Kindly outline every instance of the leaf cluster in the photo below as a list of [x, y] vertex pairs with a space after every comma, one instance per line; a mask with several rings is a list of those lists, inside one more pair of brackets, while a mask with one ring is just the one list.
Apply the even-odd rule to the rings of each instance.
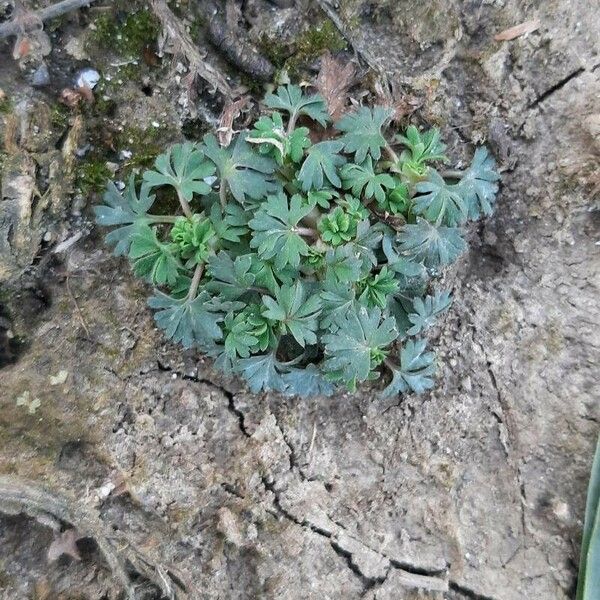
[[[200, 143], [187, 142], [170, 147], [143, 176], [139, 186], [132, 176], [123, 192], [109, 183], [102, 205], [95, 208], [98, 223], [112, 228], [105, 238], [116, 254], [129, 257], [136, 275], [158, 288], [148, 302], [164, 335], [187, 348], [196, 347], [215, 359], [215, 364], [227, 373], [242, 375], [253, 391], [272, 390], [298, 395], [331, 394], [339, 385], [354, 391], [359, 383], [387, 374], [384, 395], [423, 391], [432, 387], [436, 356], [428, 349], [425, 334], [452, 302], [448, 292], [433, 290], [435, 277], [466, 250], [462, 228], [468, 221], [491, 213], [499, 181], [494, 162], [484, 148], [478, 148], [468, 170], [445, 173], [437, 168], [447, 160], [438, 130], [420, 131], [412, 125], [400, 136], [389, 131], [390, 111], [382, 107], [360, 107], [332, 124], [322, 97], [306, 94], [297, 86], [287, 84], [265, 98], [267, 113], [258, 119], [252, 130], [239, 133], [229, 147], [222, 147], [213, 135], [206, 135]], [[170, 214], [154, 209], [156, 196], [171, 198], [176, 207]], [[319, 127], [319, 142], [311, 141], [311, 128]]]

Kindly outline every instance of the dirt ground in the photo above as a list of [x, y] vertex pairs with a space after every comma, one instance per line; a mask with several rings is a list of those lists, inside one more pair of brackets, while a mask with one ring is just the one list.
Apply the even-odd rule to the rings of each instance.
[[[597, 6], [587, 0], [479, 0], [420, 2], [409, 0], [345, 0], [338, 5], [321, 3], [331, 17], [338, 17], [355, 53], [419, 103], [413, 121], [440, 125], [456, 156], [465, 156], [476, 143], [488, 143], [503, 170], [496, 214], [470, 233], [471, 249], [446, 277], [456, 301], [435, 334], [441, 365], [437, 386], [431, 393], [382, 401], [372, 391], [305, 400], [250, 394], [240, 381], [223, 380], [203, 358], [165, 343], [144, 303], [149, 290], [134, 278], [125, 262], [111, 256], [93, 222], [94, 182], [104, 174], [89, 158], [100, 146], [116, 155], [138, 143], [131, 159], [112, 158], [119, 173], [146, 149], [207, 130], [221, 105], [203, 90], [195, 106], [186, 95], [185, 67], [165, 56], [158, 67], [150, 56], [137, 74], [126, 71], [112, 53], [85, 44], [98, 17], [112, 12], [108, 4], [61, 20], [50, 30], [49, 85], [31, 87], [31, 65], [19, 68], [11, 56], [14, 38], [0, 46], [0, 87], [5, 95], [0, 213], [0, 539], [0, 599], [115, 599], [124, 593], [124, 580], [133, 582], [135, 598], [187, 597], [192, 599], [561, 600], [574, 597], [586, 485], [600, 418], [600, 255], [600, 19]], [[284, 39], [292, 30], [324, 18], [316, 6], [244, 2], [244, 22], [253, 39]], [[88, 65], [111, 77], [111, 86], [96, 90], [94, 107], [65, 112], [57, 98], [77, 70]], [[510, 41], [494, 41], [496, 33], [534, 18], [541, 22], [537, 31]], [[226, 62], [199, 33], [200, 48], [218, 69]], [[36, 482], [55, 494], [51, 510], [46, 495], [21, 481]], [[74, 546], [60, 530], [73, 525], [81, 537]], [[58, 546], [67, 549], [50, 564], [47, 554]], [[92, 144], [84, 160], [73, 151]]]

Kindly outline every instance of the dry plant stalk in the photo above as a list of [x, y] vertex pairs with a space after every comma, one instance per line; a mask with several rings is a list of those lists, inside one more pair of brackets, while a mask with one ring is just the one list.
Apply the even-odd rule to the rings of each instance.
[[188, 84], [192, 85], [196, 77], [200, 77], [226, 97], [230, 99], [233, 93], [230, 86], [222, 74], [218, 72], [215, 68], [205, 61], [182, 23], [171, 10], [165, 0], [151, 0], [150, 4], [154, 13], [159, 20], [168, 40], [172, 46], [172, 53], [181, 55], [188, 61], [190, 70]]

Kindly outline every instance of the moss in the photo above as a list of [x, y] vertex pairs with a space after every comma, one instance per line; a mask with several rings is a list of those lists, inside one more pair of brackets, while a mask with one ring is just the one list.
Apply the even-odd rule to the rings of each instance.
[[105, 188], [108, 180], [112, 174], [106, 165], [105, 161], [101, 159], [93, 159], [93, 158], [79, 164], [76, 171], [76, 185], [83, 194], [86, 195], [92, 192], [100, 192]]
[[115, 139], [117, 148], [131, 150], [132, 156], [123, 165], [122, 169], [124, 177], [128, 175], [133, 171], [137, 169], [150, 167], [153, 163], [155, 158], [163, 149], [166, 144], [164, 131], [159, 131], [159, 129], [152, 127], [145, 129], [134, 127], [128, 127], [118, 134]]
[[55, 103], [51, 108], [50, 120], [53, 127], [63, 132], [67, 127], [69, 123], [69, 112], [68, 108], [64, 105], [59, 103]]
[[278, 70], [288, 70], [290, 75], [297, 75], [300, 67], [309, 63], [320, 57], [325, 51], [338, 52], [347, 48], [347, 43], [331, 20], [327, 19], [318, 25], [310, 27], [298, 35], [292, 43], [288, 44], [283, 43], [264, 34], [260, 39], [258, 44], [261, 51]]
[[0, 99], [0, 114], [7, 114], [11, 112], [12, 108], [12, 103], [9, 97], [5, 96]]
[[100, 47], [108, 48], [123, 56], [138, 57], [146, 47], [154, 44], [160, 31], [159, 23], [150, 10], [143, 9], [127, 15], [123, 21], [118, 22], [113, 14], [100, 16], [95, 23], [95, 32], [91, 39]]
[[270, 37], [267, 34], [263, 33], [259, 39], [257, 45], [261, 52], [277, 69], [281, 69], [285, 68], [286, 61], [289, 59], [293, 52], [289, 45], [288, 45]]
[[338, 52], [347, 48], [347, 44], [345, 40], [331, 20], [327, 19], [322, 24], [310, 28], [298, 36], [295, 43], [296, 49], [295, 56], [306, 61], [319, 57], [327, 50], [334, 52]]

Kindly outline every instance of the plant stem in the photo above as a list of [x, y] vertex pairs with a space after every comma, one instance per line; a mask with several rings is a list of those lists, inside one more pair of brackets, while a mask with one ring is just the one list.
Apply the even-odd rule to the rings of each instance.
[[219, 197], [221, 206], [223, 210], [225, 210], [227, 202], [226, 191], [226, 183], [224, 179], [223, 178], [220, 182], [219, 191]]
[[392, 373], [397, 370], [398, 370], [399, 367], [391, 360], [389, 358], [385, 358], [383, 362], [387, 368], [388, 367], [392, 372]]
[[193, 276], [189, 291], [187, 296], [187, 300], [191, 300], [195, 298], [198, 288], [201, 279], [204, 271], [204, 263], [199, 263], [196, 267]]
[[151, 219], [152, 223], [175, 223], [179, 217], [175, 216], [167, 215], [147, 215], [147, 217]]
[[399, 157], [389, 144], [390, 143], [386, 143], [384, 149], [390, 158], [390, 160], [396, 164], [396, 166], [399, 162]]
[[460, 179], [463, 177], [464, 173], [463, 171], [455, 170], [446, 170], [441, 172], [441, 174], [443, 178], [447, 178]]
[[307, 227], [299, 227], [297, 226], [293, 228], [294, 232], [302, 236], [317, 238], [319, 233], [315, 230], [311, 228]]
[[179, 190], [177, 190], [178, 198], [179, 201], [183, 211], [186, 217], [190, 219], [192, 218], [192, 211], [188, 201], [185, 199]]
[[298, 115], [295, 111], [294, 113], [291, 114], [290, 119], [288, 123], [287, 132], [288, 136], [291, 134], [295, 127]]

